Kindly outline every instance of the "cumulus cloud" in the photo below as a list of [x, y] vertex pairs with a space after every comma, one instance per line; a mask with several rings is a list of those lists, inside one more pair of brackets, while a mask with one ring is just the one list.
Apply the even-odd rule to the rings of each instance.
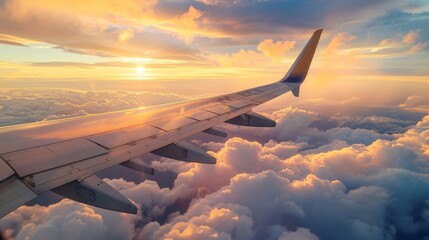
[[85, 205], [69, 200], [63, 200], [58, 203], [51, 205], [47, 207], [38, 205], [30, 207], [24, 206], [20, 208], [1, 220], [0, 225], [1, 230], [6, 234], [5, 238], [22, 239], [83, 239], [131, 239], [134, 234], [134, 216], [98, 209], [94, 209]]
[[418, 95], [414, 95], [407, 97], [407, 98], [404, 102], [399, 105], [399, 107], [406, 109], [412, 110], [427, 111], [428, 108], [429, 110], [428, 100], [426, 97]]
[[228, 54], [213, 54], [210, 58], [221, 65], [228, 67], [249, 67], [257, 65], [268, 67], [272, 68], [281, 60], [285, 57], [285, 53], [293, 49], [295, 45], [295, 41], [274, 41], [271, 39], [265, 39], [257, 44], [255, 51], [251, 49], [247, 50], [241, 49], [239, 51]]
[[0, 110], [0, 125], [8, 125], [38, 121], [59, 119], [60, 118], [72, 117], [134, 108], [178, 101], [188, 98], [175, 94], [149, 92], [117, 91], [84, 91], [65, 89], [2, 89], [0, 92], [0, 101], [2, 104]]
[[279, 60], [283, 55], [294, 47], [295, 43], [295, 41], [277, 41], [275, 42], [271, 39], [265, 39], [258, 44], [257, 49], [257, 50], [262, 52], [266, 57], [276, 59], [274, 60]]
[[176, 24], [178, 29], [179, 29], [178, 33], [185, 39], [185, 41], [189, 43], [192, 40], [193, 32], [197, 30], [198, 29], [198, 25], [196, 21], [198, 19], [203, 15], [203, 12], [199, 10], [192, 6], [190, 6], [187, 12], [179, 16], [176, 20]]
[[211, 57], [214, 59], [215, 63], [216, 62], [223, 66], [228, 67], [232, 67], [236, 66], [247, 67], [254, 65], [257, 63], [261, 63], [267, 66], [271, 63], [265, 61], [268, 60], [270, 60], [269, 59], [259, 52], [252, 50], [245, 50], [241, 49], [237, 52], [236, 52], [229, 54], [217, 54]]
[[329, 53], [332, 53], [339, 50], [340, 47], [343, 47], [343, 45], [356, 39], [357, 37], [357, 36], [343, 32], [339, 32], [341, 33], [338, 33], [332, 37], [328, 45], [325, 50]]
[[37, 3], [24, 2], [20, 0], [7, 0], [0, 8], [0, 30], [6, 34], [30, 41], [37, 41], [52, 44], [60, 49], [76, 53], [103, 56], [119, 56], [186, 59], [195, 59], [197, 51], [191, 48], [164, 30], [156, 26], [144, 28], [139, 27], [136, 23], [152, 22], [154, 26], [159, 20], [154, 16], [153, 9], [158, 1], [130, 1], [119, 4], [114, 1], [94, 1], [89, 5], [84, 1], [76, 1], [72, 7], [67, 3], [46, 0]]
[[[350, 144], [359, 143], [368, 145], [377, 139], [392, 139], [393, 137], [387, 134], [379, 133], [375, 131], [362, 128], [353, 128], [346, 126], [340, 127], [336, 125], [325, 130], [319, 129], [316, 125], [323, 125], [320, 121], [320, 115], [316, 112], [310, 110], [306, 110], [290, 106], [273, 112], [269, 117], [277, 122], [277, 128], [273, 129], [256, 129], [252, 131], [243, 131], [241, 127], [231, 126], [227, 126], [226, 129], [233, 135], [237, 133], [241, 136], [263, 142], [268, 142], [271, 138], [278, 142], [293, 141], [297, 144], [304, 144], [305, 148], [302, 149], [316, 148], [336, 141], [344, 141]], [[361, 121], [360, 118], [354, 118], [350, 120], [354, 123]]]
[[[300, 236], [304, 239], [343, 239], [394, 239], [399, 236], [424, 236], [428, 229], [424, 219], [419, 219], [420, 214], [424, 215], [428, 206], [425, 203], [429, 197], [428, 192], [406, 189], [411, 185], [418, 189], [426, 189], [429, 179], [425, 165], [421, 162], [428, 158], [426, 151], [428, 143], [422, 137], [426, 135], [429, 118], [425, 117], [421, 122], [397, 139], [376, 141], [368, 146], [357, 144], [347, 145], [337, 150], [328, 150], [318, 153], [299, 154], [283, 160], [272, 159], [261, 151], [262, 146], [242, 139], [231, 139], [217, 155], [219, 164], [209, 171], [197, 165], [192, 169], [179, 175], [174, 186], [185, 184], [194, 188], [203, 186], [209, 189], [210, 194], [194, 200], [186, 213], [173, 219], [163, 226], [153, 222], [145, 226], [140, 236], [151, 238], [183, 237], [187, 233], [194, 233], [197, 225], [205, 228], [195, 236], [218, 236], [237, 239], [259, 238], [275, 234], [285, 236]], [[217, 218], [226, 215], [235, 221], [219, 225]], [[248, 226], [243, 232], [249, 233], [244, 237], [236, 235], [239, 226]], [[227, 181], [214, 183], [218, 174], [231, 179], [228, 184]], [[262, 170], [261, 165], [275, 170]], [[279, 226], [283, 227], [284, 233], [279, 234]], [[183, 181], [186, 177], [195, 181]], [[217, 167], [223, 170], [216, 174]], [[199, 177], [202, 171], [206, 178]], [[235, 174], [227, 174], [234, 170]], [[247, 163], [245, 167], [240, 163]]]

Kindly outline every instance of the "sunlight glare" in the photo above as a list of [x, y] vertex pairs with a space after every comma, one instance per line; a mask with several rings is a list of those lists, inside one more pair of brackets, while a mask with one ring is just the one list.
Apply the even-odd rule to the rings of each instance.
[[144, 67], [140, 66], [139, 66], [135, 68], [136, 77], [142, 78], [142, 76], [143, 78], [145, 74], [145, 70]]

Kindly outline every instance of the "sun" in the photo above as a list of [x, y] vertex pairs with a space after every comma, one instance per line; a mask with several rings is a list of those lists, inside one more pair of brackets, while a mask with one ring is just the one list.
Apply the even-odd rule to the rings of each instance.
[[136, 77], [144, 77], [145, 75], [145, 68], [141, 66], [139, 66], [135, 68], [135, 71]]

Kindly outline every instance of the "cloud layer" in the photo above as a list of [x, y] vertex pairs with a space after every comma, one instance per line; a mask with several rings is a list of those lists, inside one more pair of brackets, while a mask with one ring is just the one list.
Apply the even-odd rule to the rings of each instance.
[[155, 105], [188, 99], [186, 97], [170, 93], [170, 94], [151, 92], [145, 92], [117, 91], [113, 90], [107, 91], [83, 91], [68, 89], [41, 89], [37, 90], [33, 89], [29, 90], [17, 89], [0, 89], [0, 126], [32, 122], [36, 121], [51, 120], [62, 118], [80, 116], [127, 109]]
[[[134, 216], [95, 208], [67, 200], [46, 206], [37, 205], [21, 207], [1, 220], [0, 227], [5, 238], [57, 239], [71, 237], [70, 232], [79, 230], [81, 239], [105, 238], [120, 239], [340, 239], [398, 239], [421, 238], [429, 233], [428, 215], [429, 185], [429, 134], [429, 115], [416, 123], [410, 120], [392, 119], [375, 115], [370, 119], [353, 115], [346, 119], [336, 119], [337, 123], [344, 122], [342, 126], [328, 124], [336, 118], [326, 120], [318, 109], [324, 109], [329, 116], [330, 101], [304, 100], [301, 104], [303, 108], [289, 107], [274, 111], [270, 116], [278, 122], [278, 128], [264, 130], [226, 127], [235, 137], [229, 138], [224, 144], [205, 138], [194, 142], [209, 150], [217, 159], [217, 165], [205, 165], [155, 159], [152, 165], [160, 172], [175, 172], [174, 179], [170, 187], [161, 187], [156, 182], [148, 180], [138, 183], [122, 179], [104, 179], [139, 206], [139, 214]], [[122, 94], [139, 103], [139, 97], [130, 92], [82, 92], [64, 91], [62, 95], [70, 96], [76, 106], [80, 106], [79, 101], [114, 99]], [[394, 135], [354, 127], [363, 121], [370, 121], [377, 126], [398, 121], [407, 125], [390, 125], [399, 129]], [[55, 100], [53, 92], [36, 92], [31, 101], [46, 101], [47, 96]], [[351, 109], [356, 104], [355, 100], [343, 102], [345, 108]], [[413, 96], [403, 104], [414, 105]], [[43, 111], [40, 115], [50, 115], [52, 111]], [[117, 105], [112, 102], [109, 106], [114, 109]], [[399, 112], [402, 106], [397, 106]]]

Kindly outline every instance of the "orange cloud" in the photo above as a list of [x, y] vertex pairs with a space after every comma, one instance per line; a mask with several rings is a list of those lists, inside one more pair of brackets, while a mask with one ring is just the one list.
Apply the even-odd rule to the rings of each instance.
[[420, 52], [427, 48], [429, 44], [427, 41], [425, 42], [420, 42], [412, 46], [409, 50], [410, 53], [415, 53]]
[[412, 30], [410, 31], [402, 37], [402, 42], [407, 44], [411, 44], [413, 43], [419, 38], [420, 34], [420, 29], [414, 31]]
[[389, 55], [401, 55], [411, 53], [415, 53], [420, 52], [427, 48], [429, 44], [427, 41], [423, 42], [418, 42], [420, 38], [420, 29], [415, 30], [411, 30], [407, 33], [401, 36], [401, 35], [394, 38], [390, 38], [384, 39], [380, 41], [379, 46], [374, 48], [374, 52], [377, 52], [390, 50], [390, 54], [386, 54]]
[[332, 54], [335, 52], [337, 52], [343, 48], [345, 44], [354, 40], [358, 37], [354, 36], [356, 35], [352, 35], [344, 32], [340, 32], [333, 36], [327, 47], [326, 46], [325, 50], [328, 54]]
[[239, 51], [231, 54], [214, 55], [214, 59], [219, 63], [224, 66], [237, 66], [246, 67], [253, 66], [258, 63], [260, 64], [264, 62], [264, 60], [267, 60], [264, 55], [253, 50], [246, 50], [240, 49]]
[[271, 58], [275, 60], [279, 60], [280, 58], [284, 56], [284, 54], [292, 49], [295, 45], [295, 41], [279, 41], [275, 42], [271, 39], [265, 39], [258, 44], [257, 49], [259, 51], [263, 53], [266, 57]]
[[77, 15], [82, 17], [100, 21], [108, 21], [111, 23], [119, 23], [125, 20], [128, 21], [134, 21], [134, 19], [143, 19], [148, 17], [152, 17], [153, 9], [158, 1], [156, 0], [143, 0], [121, 1], [120, 2], [113, 0], [96, 0], [92, 1], [78, 0], [72, 2], [49, 0], [41, 0], [36, 2], [21, 0], [7, 0], [5, 3], [5, 10], [13, 16], [11, 17], [18, 20], [20, 19], [24, 19], [36, 13], [51, 13], [56, 12], [65, 17], [72, 15]]
[[[75, 53], [102, 56], [111, 56], [147, 57], [169, 59], [184, 59], [194, 58], [197, 51], [192, 49], [172, 34], [157, 27], [165, 24], [163, 20], [154, 15], [153, 8], [158, 1], [139, 1], [141, 0], [119, 2], [111, 0], [105, 1], [93, 1], [89, 3], [81, 0], [70, 3], [62, 1], [43, 0], [36, 2], [30, 2], [19, 0], [7, 0], [0, 9], [0, 31], [16, 39], [29, 39], [33, 41], [49, 43], [55, 45], [60, 49]], [[192, 19], [198, 13], [191, 8], [189, 14], [181, 18], [181, 24], [188, 28], [193, 26], [191, 22], [186, 20], [188, 15]], [[23, 41], [18, 41], [18, 43], [26, 44]], [[151, 27], [151, 29], [141, 27]]]
[[200, 18], [203, 14], [203, 12], [197, 9], [192, 6], [190, 6], [187, 12], [181, 15], [177, 18], [176, 19], [176, 25], [178, 34], [183, 37], [186, 42], [189, 43], [192, 39], [193, 36], [198, 28], [199, 28], [197, 23], [196, 20]]

